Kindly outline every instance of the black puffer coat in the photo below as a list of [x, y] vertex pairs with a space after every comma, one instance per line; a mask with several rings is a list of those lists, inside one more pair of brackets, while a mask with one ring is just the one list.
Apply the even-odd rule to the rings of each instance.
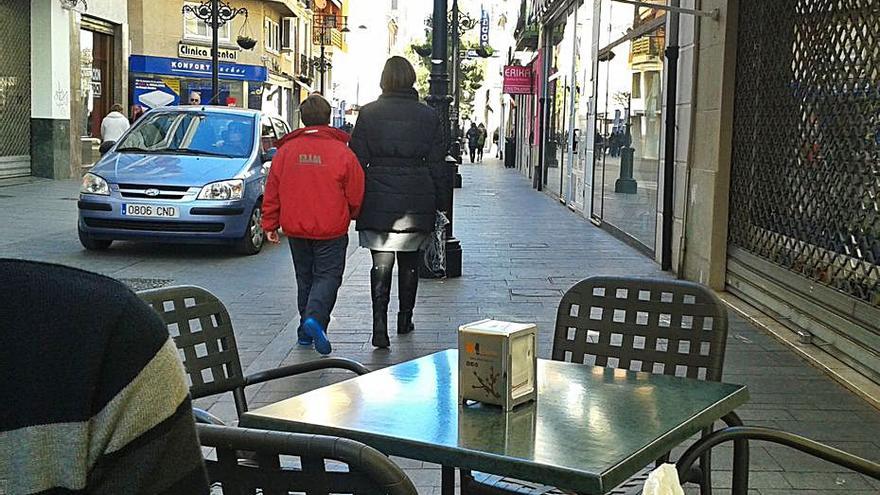
[[356, 226], [357, 230], [372, 230], [384, 232], [430, 232], [434, 227], [436, 211], [443, 208], [451, 191], [451, 172], [444, 160], [445, 152], [440, 120], [433, 109], [419, 102], [417, 91], [412, 90], [405, 92], [386, 92], [376, 101], [362, 108], [349, 144], [365, 170], [365, 192], [363, 205]]

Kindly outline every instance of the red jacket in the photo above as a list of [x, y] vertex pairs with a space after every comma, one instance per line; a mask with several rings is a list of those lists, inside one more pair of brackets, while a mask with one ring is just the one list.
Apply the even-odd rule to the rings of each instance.
[[364, 172], [355, 155], [347, 146], [349, 134], [327, 126], [312, 126], [296, 130], [278, 142], [278, 151], [273, 159], [264, 195], [262, 226], [264, 230], [271, 231], [281, 227], [287, 236], [317, 240], [338, 238], [348, 232], [350, 221], [358, 216], [362, 204], [364, 191]]

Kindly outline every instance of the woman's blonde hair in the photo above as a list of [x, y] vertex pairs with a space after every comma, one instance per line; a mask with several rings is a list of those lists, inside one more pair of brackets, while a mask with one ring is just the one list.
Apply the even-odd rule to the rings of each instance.
[[416, 81], [416, 74], [414, 69], [410, 62], [405, 58], [400, 56], [393, 56], [387, 60], [382, 73], [380, 83], [380, 88], [384, 91], [400, 91], [410, 89], [413, 87]]

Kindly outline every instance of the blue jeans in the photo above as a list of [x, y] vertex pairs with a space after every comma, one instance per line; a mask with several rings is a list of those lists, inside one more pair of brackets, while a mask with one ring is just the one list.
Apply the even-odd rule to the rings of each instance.
[[[330, 316], [337, 299], [338, 290], [341, 285], [345, 266], [348, 235], [346, 234], [338, 238], [329, 240], [316, 240], [297, 238], [288, 238], [293, 260], [297, 284], [298, 307], [301, 322], [310, 317], [318, 321], [326, 331], [330, 320]], [[304, 336], [301, 326], [298, 330], [298, 337]]]

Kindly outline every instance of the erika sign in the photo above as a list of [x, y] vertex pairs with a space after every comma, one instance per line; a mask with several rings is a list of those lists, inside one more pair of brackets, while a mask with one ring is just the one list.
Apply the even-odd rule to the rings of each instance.
[[532, 94], [532, 72], [530, 67], [514, 66], [504, 66], [503, 92], [509, 94]]

